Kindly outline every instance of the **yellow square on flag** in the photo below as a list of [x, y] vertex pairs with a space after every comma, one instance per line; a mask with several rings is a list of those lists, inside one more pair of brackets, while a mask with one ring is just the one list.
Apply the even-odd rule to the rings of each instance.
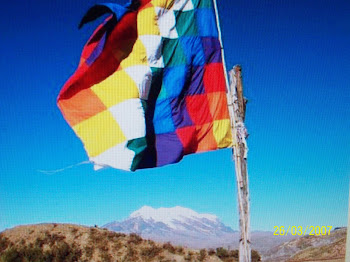
[[137, 18], [137, 24], [138, 34], [139, 36], [144, 35], [160, 35], [160, 31], [158, 26], [157, 19], [156, 11], [154, 7], [150, 6], [143, 9], [139, 11]]
[[152, 3], [153, 6], [157, 7], [161, 7], [166, 9], [170, 9], [174, 4], [175, 0], [153, 0]]
[[139, 98], [139, 92], [135, 82], [125, 71], [121, 70], [117, 71], [103, 81], [93, 86], [91, 89], [99, 98], [106, 107], [110, 107], [119, 103], [127, 99], [134, 98]]
[[[218, 144], [218, 148], [222, 148], [231, 147], [232, 145], [232, 137], [231, 132], [228, 132], [228, 129], [229, 131], [231, 126], [230, 124], [230, 120], [228, 119], [225, 119], [221, 120], [217, 120], [213, 122], [213, 131], [215, 139], [216, 140]], [[235, 145], [236, 142], [237, 141], [233, 141]]]
[[124, 69], [131, 66], [140, 65], [148, 65], [147, 54], [146, 48], [140, 39], [137, 39], [133, 47], [132, 52], [129, 56], [122, 61], [120, 65]]
[[127, 140], [122, 131], [110, 112], [111, 111], [106, 110], [74, 126], [73, 129], [76, 133], [81, 139], [89, 156], [94, 157], [100, 154], [110, 148], [126, 140]]

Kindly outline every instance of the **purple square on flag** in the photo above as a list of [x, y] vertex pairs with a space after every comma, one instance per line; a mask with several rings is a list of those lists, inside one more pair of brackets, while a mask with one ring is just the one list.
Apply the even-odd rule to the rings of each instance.
[[156, 146], [157, 158], [157, 162], [156, 166], [161, 166], [172, 163], [175, 163], [179, 161], [183, 158], [183, 146], [176, 133], [165, 133], [167, 134], [162, 134], [156, 135]]
[[217, 63], [222, 62], [221, 55], [221, 50], [220, 43], [218, 39], [214, 37], [203, 37], [202, 40], [205, 56], [206, 63]]
[[191, 95], [200, 94], [204, 94], [205, 92], [204, 86], [203, 84], [204, 70], [205, 72], [204, 66], [193, 66], [191, 70], [192, 70], [191, 77], [187, 94]]
[[186, 101], [185, 97], [180, 97], [172, 99], [171, 100], [170, 104], [171, 106], [173, 122], [175, 126], [175, 129], [188, 126], [192, 126], [194, 124], [193, 123], [188, 113], [186, 106]]

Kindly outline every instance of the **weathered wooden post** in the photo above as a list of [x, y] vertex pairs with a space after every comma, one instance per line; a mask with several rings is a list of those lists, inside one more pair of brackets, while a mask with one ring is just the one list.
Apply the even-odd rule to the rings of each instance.
[[232, 130], [233, 136], [236, 141], [233, 148], [233, 159], [235, 163], [235, 167], [237, 186], [238, 200], [240, 233], [239, 248], [239, 262], [251, 262], [250, 222], [250, 216], [249, 193], [247, 167], [247, 147], [246, 140], [248, 134], [244, 124], [246, 103], [247, 102], [243, 95], [243, 89], [241, 73], [241, 66], [236, 66], [229, 72], [230, 84], [230, 88], [228, 97], [231, 119]]
[[239, 213], [240, 219], [239, 218], [240, 229], [239, 252], [239, 262], [251, 262], [250, 228], [249, 192], [248, 187], [247, 160], [247, 150], [246, 139], [248, 135], [247, 131], [244, 125], [246, 100], [243, 95], [243, 89], [241, 77], [241, 66], [235, 66], [229, 73], [230, 80], [228, 82], [223, 44], [222, 41], [218, 9], [216, 0], [213, 0], [218, 30], [218, 36], [220, 44], [226, 84], [227, 90], [227, 99], [229, 112], [231, 120], [231, 128], [234, 145], [233, 146], [233, 160], [235, 163], [235, 168], [237, 184]]

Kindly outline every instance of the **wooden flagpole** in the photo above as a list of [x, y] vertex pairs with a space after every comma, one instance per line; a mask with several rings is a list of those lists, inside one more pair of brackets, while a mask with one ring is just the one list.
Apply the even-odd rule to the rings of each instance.
[[236, 141], [233, 146], [233, 160], [235, 163], [236, 178], [237, 182], [238, 197], [240, 234], [239, 247], [239, 262], [251, 262], [250, 230], [250, 215], [248, 181], [247, 168], [247, 164], [246, 160], [247, 156], [247, 147], [245, 139], [248, 135], [244, 125], [245, 113], [245, 107], [246, 101], [243, 96], [243, 88], [241, 78], [241, 66], [235, 66], [233, 70], [230, 71], [230, 85], [228, 80], [223, 45], [222, 41], [220, 24], [217, 4], [217, 0], [213, 0], [218, 30], [218, 36], [220, 43], [223, 64], [227, 91], [227, 99], [231, 123], [231, 128], [233, 141]]
[[234, 141], [236, 141], [233, 147], [233, 159], [235, 163], [235, 167], [237, 186], [238, 199], [239, 219], [240, 234], [239, 247], [239, 262], [251, 262], [250, 222], [249, 185], [248, 181], [247, 166], [247, 149], [246, 139], [248, 134], [244, 124], [245, 115], [246, 101], [243, 95], [243, 88], [241, 74], [241, 66], [236, 66], [229, 72], [230, 80], [230, 93], [228, 94], [229, 104]]

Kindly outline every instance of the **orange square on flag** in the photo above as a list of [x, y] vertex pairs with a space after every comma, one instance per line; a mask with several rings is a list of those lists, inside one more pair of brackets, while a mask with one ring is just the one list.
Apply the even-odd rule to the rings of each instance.
[[202, 152], [207, 151], [214, 150], [218, 148], [213, 132], [213, 122], [209, 123], [208, 123], [201, 126], [196, 126], [197, 135], [198, 147], [196, 152]]
[[208, 93], [207, 96], [209, 104], [210, 111], [213, 118], [215, 120], [229, 119], [229, 114], [228, 110], [227, 103], [226, 93], [222, 92], [215, 92], [213, 93]]
[[58, 105], [62, 111], [65, 118], [70, 125], [74, 126], [82, 121], [87, 119], [107, 109], [106, 107], [94, 93], [89, 87], [88, 89], [84, 89], [80, 91], [73, 96], [68, 99], [61, 99], [58, 101]]

